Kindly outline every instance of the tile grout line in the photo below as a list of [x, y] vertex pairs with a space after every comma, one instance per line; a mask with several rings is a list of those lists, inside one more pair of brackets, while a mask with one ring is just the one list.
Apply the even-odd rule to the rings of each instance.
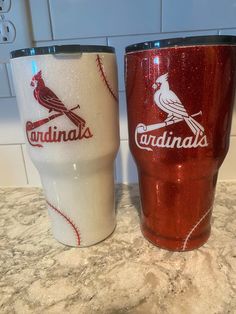
[[36, 40], [35, 43], [49, 42], [54, 41], [54, 42], [65, 41], [69, 42], [73, 40], [73, 41], [75, 40], [79, 40], [96, 39], [105, 39], [105, 42], [107, 38], [108, 40], [108, 36], [104, 35], [105, 36], [97, 36], [83, 37], [79, 37], [63, 38], [64, 37], [55, 39], [47, 40]]
[[0, 146], [10, 146], [23, 145], [26, 143], [22, 142], [18, 143], [20, 142], [16, 143], [0, 143]]
[[[63, 38], [51, 39], [54, 41], [67, 41], [74, 40], [91, 39], [104, 38], [108, 40], [110, 39], [108, 38], [128, 37], [139, 36], [151, 35], [166, 34], [190, 33], [203, 32], [214, 31], [218, 34], [218, 30], [215, 28], [211, 28], [209, 29], [191, 29], [187, 30], [169, 31], [164, 31], [163, 33], [162, 29], [160, 32], [137, 33], [125, 34], [111, 35], [95, 36], [79, 37], [67, 38]], [[219, 30], [220, 31], [225, 30], [236, 30], [236, 28], [223, 28]], [[49, 42], [52, 40], [37, 40], [36, 43], [45, 42]], [[53, 36], [53, 31], [52, 34]]]
[[53, 31], [52, 22], [51, 9], [49, 0], [47, 0], [47, 4], [49, 16], [49, 21], [51, 34], [52, 40], [54, 40], [54, 36]]
[[7, 96], [1, 97], [0, 95], [0, 100], [7, 99], [13, 99], [14, 98], [15, 100], [16, 96], [11, 96], [5, 97]]
[[9, 73], [7, 65], [7, 63], [4, 63], [5, 67], [6, 74], [7, 76], [7, 80], [10, 94], [10, 96], [6, 98], [9, 98], [14, 97], [12, 94], [12, 90], [10, 82]]
[[162, 28], [163, 13], [162, 11], [163, 9], [163, 5], [162, 0], [160, 0], [160, 32], [162, 33], [163, 26]]
[[27, 185], [29, 184], [29, 180], [27, 171], [26, 166], [26, 164], [23, 151], [23, 146], [24, 145], [20, 144], [21, 152], [23, 160], [24, 168], [26, 177]]

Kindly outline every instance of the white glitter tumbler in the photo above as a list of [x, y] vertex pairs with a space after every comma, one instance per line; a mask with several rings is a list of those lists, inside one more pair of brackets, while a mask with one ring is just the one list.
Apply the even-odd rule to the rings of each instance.
[[117, 86], [117, 69], [114, 48], [105, 46], [92, 46], [69, 45], [63, 46], [40, 47], [18, 50], [11, 53], [11, 64], [18, 105], [24, 129], [28, 152], [40, 175], [51, 220], [54, 237], [62, 243], [72, 246], [90, 246], [108, 237], [114, 229], [116, 223], [114, 205], [114, 162], [119, 146], [118, 97]]

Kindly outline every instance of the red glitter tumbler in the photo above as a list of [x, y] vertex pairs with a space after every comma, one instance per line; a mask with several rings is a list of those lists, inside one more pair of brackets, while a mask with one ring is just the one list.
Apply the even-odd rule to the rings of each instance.
[[154, 244], [162, 248], [175, 251], [185, 251], [194, 249], [203, 245], [209, 237], [211, 228], [210, 221], [211, 217], [218, 172], [228, 150], [236, 81], [236, 36], [204, 36], [200, 37], [178, 38], [154, 41], [131, 45], [126, 48], [126, 90], [130, 148], [136, 162], [139, 176], [140, 195], [142, 208], [141, 213], [141, 228], [144, 236]]

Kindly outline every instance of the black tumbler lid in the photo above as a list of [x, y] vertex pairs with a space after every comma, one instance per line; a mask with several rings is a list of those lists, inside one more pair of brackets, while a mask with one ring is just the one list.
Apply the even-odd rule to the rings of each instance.
[[85, 52], [90, 53], [114, 53], [115, 49], [114, 48], [109, 46], [95, 45], [55, 45], [51, 46], [39, 47], [28, 48], [17, 50], [11, 52], [11, 58], [15, 58], [19, 57], [28, 56], [42, 55], [49, 54], [60, 54], [81, 53]]
[[179, 46], [184, 46], [207, 45], [236, 45], [236, 36], [226, 35], [209, 35], [207, 36], [199, 36], [185, 37], [173, 38], [157, 40], [133, 44], [126, 47], [126, 53], [145, 50], [154, 49], [165, 48]]

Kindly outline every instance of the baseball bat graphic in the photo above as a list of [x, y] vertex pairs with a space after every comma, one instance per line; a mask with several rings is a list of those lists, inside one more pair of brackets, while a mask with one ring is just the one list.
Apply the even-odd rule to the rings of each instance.
[[[58, 117], [63, 115], [64, 113], [62, 112], [60, 113], [54, 114], [48, 117], [49, 118], [44, 118], [40, 120], [34, 122], [28, 121], [27, 120], [26, 126], [26, 130], [29, 131], [30, 131], [39, 127]], [[80, 107], [78, 104], [77, 106], [69, 110], [72, 111], [78, 108], [79, 107]]]
[[[184, 120], [183, 118], [179, 118], [179, 119], [172, 120], [164, 122], [154, 124], [150, 125], [146, 125], [141, 123], [137, 125], [136, 131], [139, 135], [140, 134], [148, 132], [162, 128], [172, 124], [178, 123]], [[192, 115], [190, 116], [193, 117], [203, 114], [202, 113], [202, 111], [199, 111], [199, 112]]]

